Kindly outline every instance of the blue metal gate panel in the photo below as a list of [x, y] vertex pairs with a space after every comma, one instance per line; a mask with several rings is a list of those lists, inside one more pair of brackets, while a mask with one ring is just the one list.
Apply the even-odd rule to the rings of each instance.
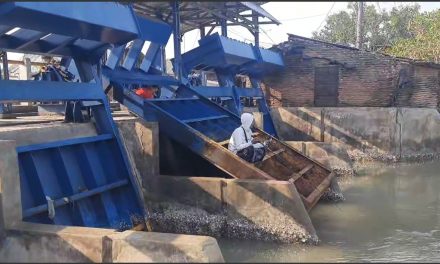
[[[94, 137], [75, 139], [21, 147], [17, 147], [20, 167], [20, 181], [26, 191], [22, 191], [23, 220], [32, 222], [49, 223], [64, 225], [123, 228], [132, 225], [131, 217], [144, 217], [137, 204], [135, 193], [129, 183], [129, 176], [124, 166], [115, 138], [108, 134]], [[51, 220], [48, 215], [48, 199], [54, 200], [55, 215]]]
[[238, 66], [248, 63], [257, 61], [252, 46], [235, 40], [219, 36], [218, 33], [216, 33], [200, 39], [199, 42], [200, 46], [189, 51], [183, 54], [182, 55], [183, 76], [187, 76], [192, 69], [200, 70], [225, 69], [236, 71]]

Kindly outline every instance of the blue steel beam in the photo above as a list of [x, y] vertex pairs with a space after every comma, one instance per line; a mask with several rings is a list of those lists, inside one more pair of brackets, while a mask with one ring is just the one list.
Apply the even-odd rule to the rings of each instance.
[[[0, 56], [2, 60], [2, 73], [0, 73], [0, 79], [8, 80], [9, 78], [8, 60], [7, 53], [5, 52], [0, 52]], [[0, 102], [0, 118], [7, 117], [7, 115], [12, 113], [12, 105], [8, 103], [4, 104]], [[2, 76], [3, 74], [3, 78]]]
[[162, 55], [158, 53], [161, 52], [161, 46], [158, 44], [154, 43], [150, 43], [150, 45], [142, 61], [140, 66], [140, 70], [145, 71], [143, 72], [148, 73], [152, 64], [153, 64], [156, 58], [156, 56], [160, 56]]
[[131, 71], [137, 61], [138, 56], [139, 58], [139, 54], [140, 54], [144, 44], [144, 41], [140, 39], [137, 39], [133, 41], [131, 46], [128, 50], [128, 52], [122, 64], [122, 68], [127, 69], [125, 70]]
[[144, 84], [142, 83], [153, 85], [161, 85], [165, 86], [170, 85], [179, 85], [178, 81], [172, 77], [168, 76], [154, 75], [150, 74], [146, 74], [140, 71], [135, 71], [129, 72], [122, 70], [111, 70], [103, 67], [103, 74], [112, 82], [123, 84]]
[[115, 69], [119, 63], [122, 58], [125, 49], [125, 45], [121, 46], [119, 46], [114, 48], [110, 50], [110, 53], [107, 59], [105, 66], [111, 69]]
[[16, 147], [17, 154], [18, 153], [20, 153], [33, 151], [53, 148], [65, 146], [76, 145], [101, 141], [110, 140], [114, 138], [114, 136], [110, 134], [100, 134], [102, 135], [87, 137], [77, 138], [71, 139], [67, 139], [62, 141], [58, 141], [46, 143], [21, 146]]
[[[128, 184], [128, 180], [120, 180], [120, 181], [110, 184], [105, 185], [85, 192], [76, 194], [71, 196], [58, 199], [54, 201], [54, 208], [59, 207], [71, 203], [77, 202], [89, 197], [95, 195], [110, 191], [117, 188]], [[44, 212], [48, 212], [48, 204], [43, 204], [45, 205], [40, 205], [32, 208], [26, 209], [23, 213], [23, 217], [25, 218]]]
[[54, 100], [52, 101], [61, 100], [105, 100], [105, 95], [102, 91], [101, 87], [95, 83], [63, 83], [61, 86], [59, 82], [45, 81], [21, 81], [1, 80], [0, 83], [1, 88], [0, 97], [0, 101], [35, 101]]
[[137, 38], [161, 45], [166, 45], [168, 41], [173, 30], [168, 24], [161, 21], [149, 19], [138, 16], [135, 16], [138, 22], [140, 34]]
[[0, 4], [0, 25], [17, 27], [29, 29], [37, 31], [69, 36], [120, 45], [138, 37], [138, 27], [130, 7], [113, 2], [35, 2], [6, 2]]

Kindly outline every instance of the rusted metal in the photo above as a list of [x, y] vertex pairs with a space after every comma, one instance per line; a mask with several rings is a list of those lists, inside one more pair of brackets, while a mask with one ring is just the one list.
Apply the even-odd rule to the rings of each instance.
[[[286, 144], [270, 136], [263, 131], [256, 129], [254, 137], [261, 142], [271, 139], [268, 145], [269, 152], [266, 155], [264, 160], [254, 165], [260, 170], [265, 172], [272, 177], [278, 180], [283, 180], [291, 182], [295, 185], [302, 199], [307, 210], [310, 210], [316, 203], [323, 194], [330, 186], [331, 181], [334, 177], [334, 173], [319, 162], [308, 157], [297, 151]], [[238, 179], [241, 175], [236, 175]]]

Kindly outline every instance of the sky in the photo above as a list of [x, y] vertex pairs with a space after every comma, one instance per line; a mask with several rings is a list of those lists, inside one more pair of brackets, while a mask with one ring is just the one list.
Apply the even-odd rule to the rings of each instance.
[[[290, 33], [306, 37], [311, 37], [313, 32], [325, 25], [325, 20], [326, 16], [347, 9], [348, 2], [269, 2], [261, 6], [267, 11], [283, 23], [280, 25], [261, 25], [260, 42], [260, 46], [267, 48], [279, 43], [287, 40], [287, 33]], [[432, 11], [440, 8], [440, 2], [367, 2], [368, 5], [374, 5], [378, 8], [387, 10], [391, 10], [394, 6], [405, 5], [409, 5], [417, 3], [421, 6], [421, 11]], [[253, 37], [248, 30], [235, 25], [234, 27], [228, 27], [228, 37], [249, 43], [253, 43]], [[183, 38], [182, 48], [182, 53], [198, 46], [197, 42], [200, 37], [199, 30], [194, 30], [185, 34]], [[167, 45], [166, 50], [167, 58], [174, 58], [172, 36]], [[220, 28], [216, 28], [215, 32], [220, 32]]]
[[[346, 9], [349, 2], [269, 2], [262, 5], [263, 8], [283, 23], [280, 25], [261, 25], [260, 42], [261, 47], [269, 48], [273, 45], [287, 40], [287, 33], [290, 33], [306, 37], [311, 37], [313, 32], [325, 25], [325, 18], [329, 15], [340, 11]], [[368, 5], [374, 5], [378, 8], [387, 10], [391, 10], [394, 6], [405, 5], [409, 5], [417, 3], [421, 6], [421, 11], [432, 11], [440, 8], [440, 2], [367, 2]], [[253, 37], [248, 30], [238, 26], [228, 27], [228, 37], [253, 44]], [[197, 47], [200, 36], [198, 29], [186, 33], [183, 37], [181, 49], [183, 53]], [[166, 52], [167, 60], [174, 57], [173, 39], [171, 36], [166, 47]], [[16, 59], [20, 60], [23, 54], [8, 53], [10, 59]], [[213, 32], [221, 32], [218, 26]], [[149, 45], [145, 45], [143, 52], [147, 49]]]

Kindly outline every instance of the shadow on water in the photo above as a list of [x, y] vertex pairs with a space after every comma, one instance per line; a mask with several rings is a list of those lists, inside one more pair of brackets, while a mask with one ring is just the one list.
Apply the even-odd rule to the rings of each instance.
[[342, 203], [319, 203], [311, 212], [311, 217], [322, 243], [317, 247], [292, 245], [285, 245], [252, 241], [242, 241], [218, 240], [226, 261], [263, 262], [310, 262], [343, 261], [397, 261], [401, 262], [410, 261], [423, 261], [436, 262], [440, 261], [440, 178], [438, 174], [440, 163], [427, 163], [416, 165], [400, 165], [395, 167], [366, 169], [361, 172], [360, 177], [355, 177], [345, 189], [344, 194], [347, 200]]

